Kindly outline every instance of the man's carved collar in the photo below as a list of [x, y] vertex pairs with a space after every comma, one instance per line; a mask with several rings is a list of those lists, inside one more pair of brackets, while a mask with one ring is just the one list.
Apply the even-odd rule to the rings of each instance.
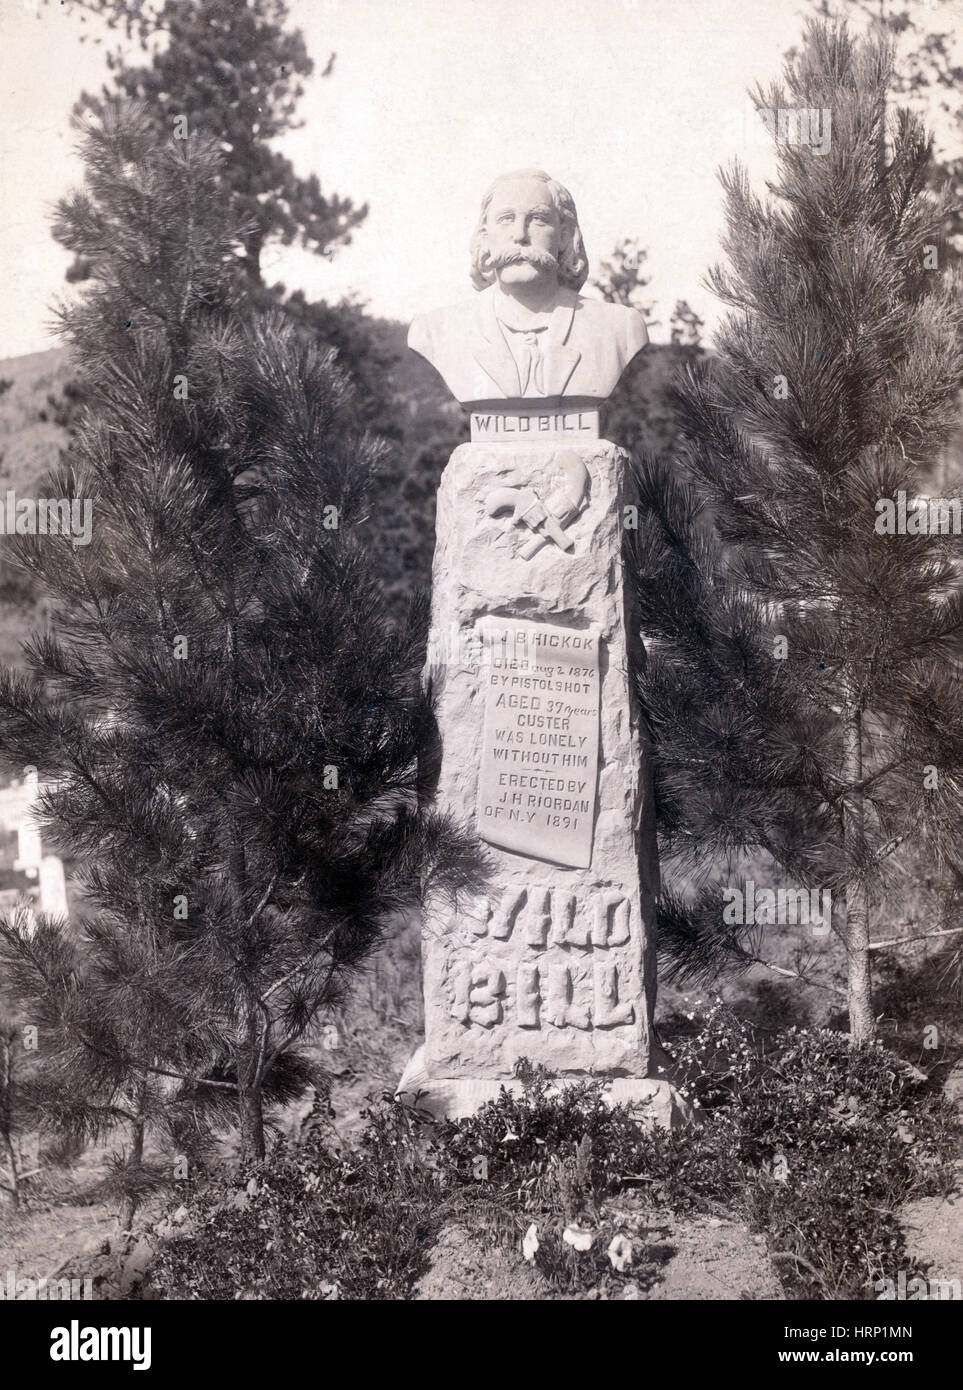
[[[522, 394], [515, 360], [503, 337], [496, 312], [496, 296], [494, 286], [478, 295], [472, 355], [505, 397], [516, 398]], [[545, 396], [561, 396], [581, 356], [578, 351], [566, 345], [579, 297], [572, 289], [559, 288], [556, 307], [552, 310], [543, 343]]]

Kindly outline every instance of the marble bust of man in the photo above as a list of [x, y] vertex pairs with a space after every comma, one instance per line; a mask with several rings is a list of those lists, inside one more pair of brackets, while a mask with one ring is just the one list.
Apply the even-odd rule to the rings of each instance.
[[635, 309], [580, 296], [589, 268], [572, 194], [540, 170], [526, 170], [498, 177], [485, 195], [472, 244], [472, 282], [478, 293], [475, 299], [417, 317], [411, 326], [407, 343], [438, 370], [452, 394], [466, 406], [484, 406], [508, 400], [527, 403], [573, 401], [595, 404], [609, 397], [627, 365], [648, 342], [644, 319]]

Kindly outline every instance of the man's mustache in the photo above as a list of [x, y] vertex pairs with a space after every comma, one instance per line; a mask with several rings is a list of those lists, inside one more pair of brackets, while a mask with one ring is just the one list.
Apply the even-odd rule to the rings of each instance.
[[528, 264], [542, 270], [551, 270], [557, 267], [558, 263], [557, 258], [550, 253], [539, 248], [531, 247], [527, 248], [517, 248], [501, 250], [490, 254], [491, 262], [495, 269], [500, 269], [513, 264]]

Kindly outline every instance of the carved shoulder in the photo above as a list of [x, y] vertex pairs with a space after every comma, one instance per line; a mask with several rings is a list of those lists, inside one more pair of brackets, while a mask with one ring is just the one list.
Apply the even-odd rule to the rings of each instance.
[[621, 309], [624, 317], [624, 339], [626, 351], [626, 361], [630, 360], [649, 343], [648, 336], [644, 318], [638, 310], [628, 306], [613, 306]]
[[580, 297], [578, 309], [584, 333], [597, 334], [600, 339], [617, 342], [622, 360], [626, 364], [648, 344], [648, 337], [644, 319], [638, 311], [630, 307], [594, 299]]
[[433, 356], [433, 343], [437, 329], [436, 321], [439, 311], [435, 311], [415, 317], [410, 326], [407, 341], [409, 347], [430, 361]]
[[408, 346], [421, 355], [434, 365], [441, 359], [449, 360], [452, 353], [464, 350], [471, 327], [472, 304], [456, 304], [434, 310], [416, 317], [411, 323], [408, 336]]

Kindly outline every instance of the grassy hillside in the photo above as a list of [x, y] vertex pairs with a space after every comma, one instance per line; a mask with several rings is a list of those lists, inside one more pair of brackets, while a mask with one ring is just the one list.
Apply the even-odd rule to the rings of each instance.
[[[63, 396], [69, 377], [66, 349], [56, 349], [0, 361], [0, 497], [12, 488], [19, 496], [43, 496], [42, 481], [58, 464], [60, 450], [67, 444], [67, 431], [60, 422]], [[21, 663], [20, 643], [33, 627], [43, 622], [45, 611], [44, 603], [36, 601], [29, 586], [11, 563], [6, 552], [11, 542], [9, 537], [0, 533], [0, 662], [9, 666]]]
[[0, 382], [11, 383], [0, 395], [0, 474], [5, 486], [26, 492], [43, 473], [56, 464], [59, 450], [66, 441], [66, 431], [56, 420], [59, 402], [69, 377], [67, 350], [58, 348], [21, 357], [0, 360]]

